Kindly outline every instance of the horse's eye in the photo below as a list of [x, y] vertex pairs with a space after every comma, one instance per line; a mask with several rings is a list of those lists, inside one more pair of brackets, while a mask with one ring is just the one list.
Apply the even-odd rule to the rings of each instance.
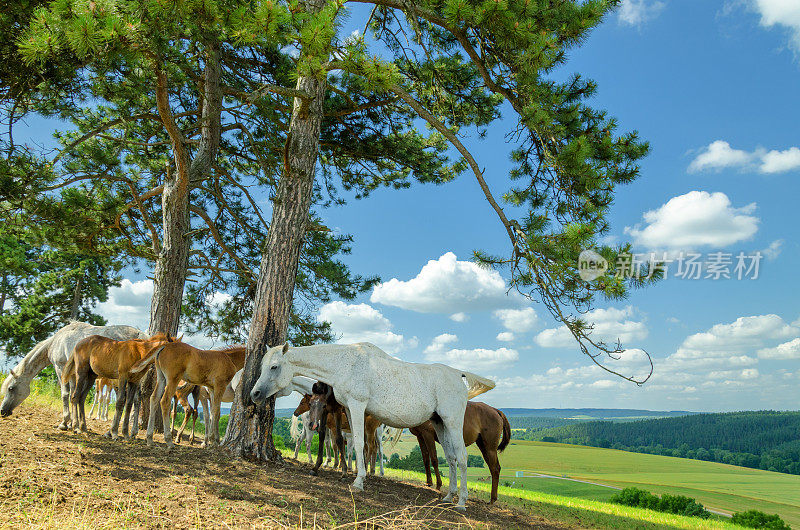
[[276, 370], [278, 369], [278, 365], [272, 365], [270, 369], [272, 370]]

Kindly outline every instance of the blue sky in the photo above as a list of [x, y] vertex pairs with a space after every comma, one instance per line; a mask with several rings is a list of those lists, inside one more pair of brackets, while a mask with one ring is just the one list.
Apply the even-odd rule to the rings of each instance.
[[[627, 0], [618, 14], [609, 18], [573, 56], [558, 76], [578, 72], [597, 81], [600, 89], [593, 103], [619, 118], [621, 130], [637, 129], [652, 146], [638, 182], [620, 189], [612, 217], [612, 234], [619, 240], [633, 240], [640, 251], [748, 254], [762, 252], [758, 279], [689, 280], [670, 277], [655, 287], [635, 292], [624, 302], [601, 304], [593, 314], [597, 335], [631, 348], [614, 367], [628, 374], [642, 373], [642, 357], [635, 348], [644, 348], [654, 356], [655, 376], [642, 388], [601, 372], [568, 341], [541, 305], [506, 295], [503, 275], [478, 268], [469, 261], [475, 249], [502, 254], [508, 250], [503, 231], [470, 174], [444, 186], [417, 186], [405, 191], [378, 190], [368, 199], [321, 212], [327, 225], [355, 237], [353, 253], [345, 259], [356, 273], [380, 275], [384, 283], [355, 301], [332, 303], [320, 309], [320, 317], [330, 320], [344, 342], [370, 340], [409, 362], [439, 360], [495, 378], [499, 386], [481, 398], [494, 405], [521, 407], [608, 407], [711, 411], [754, 409], [797, 409], [800, 398], [800, 313], [797, 265], [800, 261], [795, 214], [800, 174], [800, 4], [786, 0], [753, 0], [710, 2]], [[497, 196], [505, 189], [509, 165], [504, 134], [516, 121], [509, 112], [484, 140], [467, 139]], [[100, 309], [112, 323], [134, 323], [145, 327], [151, 287], [140, 277], [131, 277]]]

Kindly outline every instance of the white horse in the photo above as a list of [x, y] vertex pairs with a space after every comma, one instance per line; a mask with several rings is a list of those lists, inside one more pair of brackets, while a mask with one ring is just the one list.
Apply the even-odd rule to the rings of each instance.
[[467, 498], [467, 454], [463, 439], [463, 423], [467, 400], [493, 388], [494, 381], [441, 364], [408, 363], [390, 356], [371, 343], [358, 343], [350, 345], [320, 345], [291, 348], [287, 344], [270, 348], [263, 357], [260, 376], [251, 392], [251, 399], [258, 404], [290, 385], [293, 377], [301, 375], [332, 385], [336, 400], [345, 407], [353, 435], [358, 473], [353, 484], [354, 489], [363, 490], [366, 471], [363, 452], [364, 444], [364, 415], [368, 412], [382, 423], [397, 428], [414, 427], [431, 419], [450, 466], [450, 490], [442, 500], [449, 503], [457, 492], [457, 467], [461, 475], [457, 509], [464, 512]]
[[89, 336], [98, 335], [117, 340], [148, 339], [147, 335], [132, 326], [95, 326], [82, 322], [74, 321], [58, 330], [55, 334], [36, 345], [10, 373], [3, 383], [1, 392], [5, 396], [0, 407], [0, 416], [9, 416], [18, 405], [30, 395], [30, 381], [48, 365], [53, 365], [60, 383], [63, 406], [63, 418], [58, 428], [64, 430], [70, 428], [70, 383], [62, 380], [62, 372], [76, 344]]
[[297, 459], [303, 441], [305, 439], [307, 455], [309, 463], [313, 463], [311, 452], [311, 444], [313, 440], [314, 431], [311, 429], [310, 412], [306, 411], [299, 416], [292, 416], [290, 426], [290, 434], [295, 444], [295, 449], [294, 458]]

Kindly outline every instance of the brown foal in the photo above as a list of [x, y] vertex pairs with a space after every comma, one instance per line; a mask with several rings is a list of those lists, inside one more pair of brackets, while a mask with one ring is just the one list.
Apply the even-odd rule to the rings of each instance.
[[98, 335], [89, 336], [78, 343], [64, 369], [63, 375], [65, 380], [73, 380], [74, 384], [70, 398], [73, 413], [75, 431], [87, 432], [84, 404], [85, 400], [97, 377], [102, 377], [118, 380], [116, 409], [112, 427], [106, 435], [117, 440], [119, 424], [124, 408], [123, 437], [128, 440], [128, 427], [131, 408], [135, 403], [135, 418], [131, 432], [131, 437], [135, 437], [138, 431], [139, 382], [143, 374], [132, 371], [134, 366], [154, 350], [168, 343], [172, 343], [174, 339], [167, 334], [157, 333], [149, 339], [142, 339], [119, 341]]
[[[157, 383], [150, 400], [151, 411], [160, 400], [164, 426], [164, 437], [168, 450], [173, 447], [172, 434], [169, 422], [171, 401], [181, 380], [196, 385], [208, 387], [211, 399], [210, 422], [204, 411], [208, 444], [219, 445], [219, 420], [221, 403], [227, 387], [238, 370], [244, 366], [245, 354], [245, 347], [238, 346], [220, 350], [202, 350], [183, 343], [176, 343], [167, 345], [151, 354], [142, 364], [155, 363]], [[155, 424], [154, 415], [150, 415], [147, 434], [147, 443], [151, 446]]]
[[[509, 443], [511, 435], [511, 430], [509, 422], [503, 412], [484, 403], [468, 401], [465, 413], [463, 432], [465, 447], [476, 443], [490, 471], [492, 478], [492, 486], [490, 502], [494, 503], [497, 499], [497, 492], [501, 467], [498, 458], [498, 452], [502, 452]], [[436, 488], [441, 489], [441, 478], [438, 467], [438, 460], [435, 444], [438, 439], [431, 420], [418, 426], [408, 430], [416, 436], [421, 450], [425, 467], [428, 486], [432, 486], [430, 467], [433, 463], [436, 477]]]

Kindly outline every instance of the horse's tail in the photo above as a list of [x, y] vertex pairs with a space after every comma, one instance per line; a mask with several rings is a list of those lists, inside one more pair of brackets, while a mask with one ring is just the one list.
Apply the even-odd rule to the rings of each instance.
[[154, 350], [151, 354], [134, 364], [130, 371], [131, 374], [137, 374], [142, 372], [147, 369], [150, 365], [156, 361], [158, 356], [165, 347], [167, 345], [162, 345]]
[[296, 442], [300, 439], [301, 435], [300, 427], [301, 421], [299, 417], [293, 415], [290, 422], [290, 435], [292, 439]]
[[467, 399], [471, 399], [494, 388], [495, 386], [495, 382], [489, 379], [466, 371], [462, 371], [461, 376], [466, 379], [468, 388], [468, 394]]
[[399, 441], [403, 433], [403, 429], [401, 428], [388, 427], [387, 430], [388, 431], [387, 435], [387, 442], [389, 445], [389, 449], [393, 449]]
[[62, 374], [62, 384], [66, 384], [74, 377], [75, 373], [75, 356], [74, 349], [63, 369]]
[[503, 429], [502, 438], [498, 447], [498, 451], [501, 452], [506, 448], [510, 441], [511, 437], [511, 429], [510, 424], [505, 414], [497, 408], [497, 413], [501, 416], [503, 423]]

